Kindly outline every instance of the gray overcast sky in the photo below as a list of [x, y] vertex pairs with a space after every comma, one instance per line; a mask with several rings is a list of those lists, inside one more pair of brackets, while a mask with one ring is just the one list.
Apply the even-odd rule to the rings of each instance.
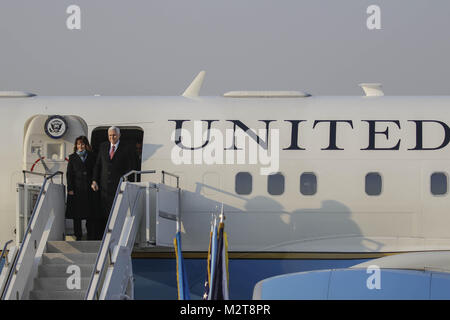
[[[380, 0], [376, 1], [358, 0], [271, 0], [141, 0], [38, 0], [0, 0], [0, 90], [26, 90], [42, 95], [179, 95], [201, 69], [207, 72], [201, 95], [220, 95], [231, 90], [303, 90], [316, 95], [358, 95], [362, 93], [357, 84], [363, 82], [381, 82], [387, 95], [450, 95], [450, 0]], [[381, 7], [381, 30], [370, 30], [366, 27], [367, 7], [373, 3]], [[66, 9], [71, 3], [81, 7], [81, 30], [68, 30]]]

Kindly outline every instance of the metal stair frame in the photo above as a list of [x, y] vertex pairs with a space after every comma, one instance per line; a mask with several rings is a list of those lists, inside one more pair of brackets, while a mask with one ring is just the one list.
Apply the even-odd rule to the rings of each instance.
[[3, 292], [9, 276], [11, 268], [15, 259], [18, 249], [16, 246], [11, 247], [11, 248], [8, 253], [7, 249], [9, 244], [13, 242], [13, 240], [8, 240], [5, 244], [3, 248], [2, 253], [0, 257], [0, 264], [3, 259], [5, 260], [0, 273], [0, 298], [3, 294]]
[[57, 175], [62, 175], [63, 173], [59, 171], [47, 176], [46, 174], [36, 204], [34, 208], [17, 255], [11, 267], [9, 275], [2, 297], [3, 300], [13, 300], [28, 299], [36, 276], [41, 259], [46, 247], [47, 241], [52, 240], [62, 240], [64, 236], [65, 208], [65, 187], [62, 183], [60, 184], [53, 183], [52, 178]]
[[29, 298], [37, 300], [83, 300], [86, 294], [87, 289], [101, 243], [100, 241], [49, 241], [47, 244], [47, 249], [42, 258], [41, 263], [38, 269], [38, 275], [34, 280], [34, 285]]
[[85, 298], [87, 300], [108, 299], [133, 299], [133, 276], [131, 259], [131, 255], [134, 245], [136, 237], [143, 214], [148, 209], [147, 200], [148, 195], [146, 191], [149, 184], [156, 189], [156, 184], [149, 182], [130, 183], [127, 180], [130, 175], [157, 173], [153, 170], [148, 171], [132, 171], [122, 177], [118, 187], [107, 224], [98, 256], [94, 268]]

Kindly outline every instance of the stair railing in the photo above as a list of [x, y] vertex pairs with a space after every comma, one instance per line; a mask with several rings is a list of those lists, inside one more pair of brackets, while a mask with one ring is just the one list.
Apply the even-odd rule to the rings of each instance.
[[[88, 287], [85, 298], [85, 300], [99, 300], [105, 276], [105, 272], [108, 267], [114, 264], [113, 259], [113, 251], [115, 243], [118, 239], [113, 239], [112, 235], [120, 231], [123, 226], [124, 217], [118, 217], [121, 213], [120, 208], [116, 208], [118, 198], [124, 194], [124, 190], [122, 190], [123, 184], [128, 181], [128, 178], [133, 174], [136, 180], [137, 175], [146, 174], [153, 174], [157, 172], [154, 170], [141, 171], [133, 170], [122, 176], [118, 185], [114, 199], [103, 236], [99, 252], [97, 256], [93, 272]], [[122, 225], [118, 225], [118, 221], [122, 221]], [[121, 215], [128, 213], [126, 212]]]
[[[46, 192], [47, 182], [57, 175], [63, 175], [64, 172], [58, 171], [50, 175], [26, 171], [23, 171], [24, 175], [24, 183], [26, 183], [26, 173], [43, 176], [44, 178], [38, 197], [31, 216], [26, 229], [23, 240], [13, 264], [5, 286], [4, 291], [2, 295], [2, 300], [6, 298], [10, 286], [13, 278], [20, 271], [18, 270], [22, 265], [22, 261], [26, 252], [29, 253], [27, 249], [32, 248], [33, 245], [30, 240], [32, 236], [34, 226], [39, 215], [37, 214], [38, 210], [42, 205], [43, 200]], [[21, 296], [22, 293], [16, 292], [15, 298], [18, 300]], [[35, 239], [34, 244], [34, 248], [33, 252], [36, 252], [37, 248], [37, 243]], [[10, 300], [12, 298], [11, 293], [9, 297]]]
[[[4, 264], [0, 267], [0, 296], [2, 295], [5, 284], [8, 277], [10, 268], [9, 269], [10, 262], [8, 256], [7, 249], [9, 244], [13, 242], [13, 240], [8, 240], [5, 244], [2, 250], [2, 252], [0, 256], [0, 264], [2, 263], [3, 259], [5, 260]], [[15, 249], [14, 255], [12, 258], [14, 262], [14, 260], [17, 252]]]
[[8, 264], [8, 255], [6, 253], [8, 245], [14, 241], [12, 240], [10, 240], [6, 242], [2, 250], [2, 252], [0, 256], [0, 264], [5, 257], [5, 263], [0, 270], [0, 274], [4, 266]]

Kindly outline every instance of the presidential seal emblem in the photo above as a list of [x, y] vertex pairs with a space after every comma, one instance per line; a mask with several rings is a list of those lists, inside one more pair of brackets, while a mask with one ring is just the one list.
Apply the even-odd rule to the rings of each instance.
[[66, 120], [62, 116], [54, 115], [55, 116], [50, 116], [45, 123], [45, 131], [48, 136], [54, 139], [57, 139], [63, 137], [66, 132], [68, 127], [67, 124]]

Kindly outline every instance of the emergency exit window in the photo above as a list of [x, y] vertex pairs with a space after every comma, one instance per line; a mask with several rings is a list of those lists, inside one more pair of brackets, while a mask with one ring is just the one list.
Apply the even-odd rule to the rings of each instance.
[[447, 176], [445, 173], [441, 172], [436, 172], [431, 175], [431, 193], [434, 195], [443, 195], [447, 193]]

